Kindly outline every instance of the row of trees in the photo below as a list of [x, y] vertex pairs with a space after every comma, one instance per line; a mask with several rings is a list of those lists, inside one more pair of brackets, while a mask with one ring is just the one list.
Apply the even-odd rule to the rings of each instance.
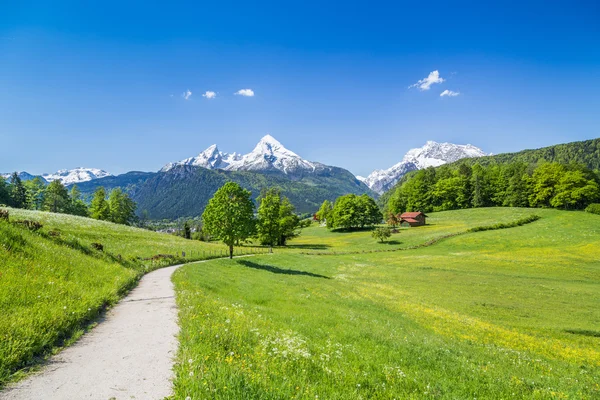
[[136, 204], [119, 188], [112, 190], [108, 197], [104, 188], [98, 188], [89, 207], [82, 198], [81, 193], [75, 184], [68, 190], [60, 180], [54, 180], [48, 184], [39, 177], [23, 182], [16, 172], [10, 176], [10, 183], [0, 177], [0, 204], [16, 208], [46, 211], [89, 217], [101, 220], [105, 220], [121, 224], [133, 224], [136, 220]]
[[348, 230], [374, 226], [382, 222], [382, 214], [374, 199], [365, 194], [359, 196], [354, 194], [347, 194], [336, 199], [335, 203], [325, 200], [314, 217], [319, 221], [326, 224], [329, 229], [343, 229]]
[[393, 213], [404, 211], [421, 211], [426, 212], [478, 207], [500, 206], [521, 207], [548, 207], [566, 209], [583, 209], [588, 205], [600, 199], [600, 175], [578, 164], [543, 163], [539, 164], [531, 164], [519, 162], [505, 164], [484, 166], [476, 164], [471, 167], [467, 164], [449, 165], [417, 171], [396, 188], [390, 197], [386, 208]]
[[10, 178], [10, 183], [0, 177], [0, 204], [16, 208], [38, 210], [77, 215], [83, 216], [87, 216], [87, 207], [85, 203], [81, 198], [81, 194], [76, 185], [73, 185], [69, 191], [61, 182], [57, 180], [47, 184], [39, 177], [23, 182], [17, 173], [13, 173]]
[[137, 206], [135, 202], [125, 193], [119, 188], [113, 189], [107, 197], [106, 191], [103, 187], [99, 187], [94, 193], [89, 209], [89, 216], [95, 219], [109, 221], [115, 223], [129, 225], [135, 223], [138, 219], [135, 213]]
[[229, 247], [230, 257], [233, 258], [233, 247], [253, 237], [257, 237], [263, 245], [273, 246], [286, 244], [288, 240], [298, 235], [298, 229], [301, 225], [299, 217], [294, 213], [294, 208], [290, 201], [280, 193], [278, 189], [269, 189], [263, 192], [259, 198], [258, 212], [255, 217], [255, 205], [251, 198], [251, 193], [234, 182], [226, 182], [214, 195], [210, 200], [202, 215], [203, 225], [203, 232], [224, 243]]

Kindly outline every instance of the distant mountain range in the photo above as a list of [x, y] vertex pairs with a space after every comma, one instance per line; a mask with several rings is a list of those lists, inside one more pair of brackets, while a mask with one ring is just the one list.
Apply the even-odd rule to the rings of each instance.
[[382, 194], [393, 187], [405, 174], [412, 171], [429, 167], [433, 167], [467, 158], [476, 158], [488, 155], [479, 148], [469, 144], [465, 145], [459, 145], [448, 143], [439, 143], [432, 141], [427, 141], [424, 147], [409, 150], [400, 162], [386, 170], [374, 170], [368, 177], [364, 178], [359, 176], [358, 179], [362, 181], [371, 189], [379, 194]]
[[[400, 163], [387, 170], [376, 170], [366, 178], [356, 177], [347, 170], [304, 159], [294, 152], [287, 149], [271, 135], [265, 135], [250, 153], [244, 154], [220, 152], [216, 144], [209, 147], [196, 156], [166, 164], [159, 172], [131, 172], [115, 176], [103, 170], [91, 168], [78, 168], [70, 170], [61, 170], [55, 173], [40, 176], [47, 182], [59, 179], [66, 185], [77, 184], [84, 196], [89, 197], [100, 185], [109, 190], [118, 187], [128, 192], [137, 203], [139, 211], [147, 210], [151, 218], [175, 218], [183, 216], [196, 216], [202, 212], [207, 202], [217, 189], [227, 181], [235, 181], [252, 192], [255, 199], [263, 189], [270, 186], [278, 186], [293, 203], [299, 212], [314, 212], [324, 199], [333, 200], [340, 195], [351, 193], [376, 196], [394, 185], [406, 173], [416, 169], [439, 165], [466, 157], [478, 157], [486, 153], [471, 145], [457, 145], [446, 143], [427, 142], [423, 148], [410, 150]], [[34, 179], [33, 175], [21, 171], [21, 180]]]
[[[60, 170], [54, 173], [40, 175], [38, 176], [48, 183], [59, 179], [64, 185], [69, 185], [77, 183], [86, 182], [95, 179], [99, 179], [113, 175], [103, 170], [92, 168], [86, 168], [80, 167], [69, 170], [66, 169]], [[18, 173], [19, 177], [24, 181], [33, 179], [37, 176], [28, 173], [24, 171]], [[0, 175], [4, 178], [10, 180], [12, 173], [4, 173]]]

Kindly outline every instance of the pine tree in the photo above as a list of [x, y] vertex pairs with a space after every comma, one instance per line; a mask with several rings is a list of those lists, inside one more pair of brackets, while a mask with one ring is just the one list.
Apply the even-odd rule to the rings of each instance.
[[70, 205], [70, 201], [67, 190], [60, 180], [53, 180], [47, 187], [45, 191], [43, 207], [44, 210], [53, 212], [58, 213], [64, 213], [68, 211]]
[[11, 175], [10, 192], [12, 206], [16, 208], [28, 208], [27, 196], [27, 192], [23, 183], [17, 172], [15, 172]]
[[84, 201], [83, 201], [81, 197], [81, 193], [78, 188], [77, 185], [73, 185], [69, 194], [70, 199], [69, 214], [81, 216], [88, 216], [88, 208]]
[[108, 202], [109, 214], [108, 220], [115, 223], [128, 225], [134, 222], [136, 218], [135, 213], [136, 205], [119, 187], [111, 191]]
[[95, 219], [102, 220], [108, 220], [111, 216], [111, 211], [108, 203], [106, 200], [106, 193], [104, 187], [100, 187], [95, 191], [90, 207], [89, 212], [91, 217]]
[[5, 206], [10, 205], [11, 201], [9, 189], [8, 185], [3, 177], [0, 176], [0, 205]]
[[36, 210], [40, 210], [43, 209], [46, 186], [45, 182], [42, 178], [38, 176], [31, 180], [27, 181], [24, 183], [26, 190], [29, 208]]

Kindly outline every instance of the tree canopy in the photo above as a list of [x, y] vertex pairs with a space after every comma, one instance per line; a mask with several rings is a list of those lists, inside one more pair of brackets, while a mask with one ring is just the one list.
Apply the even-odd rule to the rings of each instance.
[[327, 227], [335, 229], [353, 229], [376, 225], [382, 221], [382, 214], [374, 199], [365, 194], [358, 196], [353, 194], [349, 194], [340, 197], [336, 200], [332, 210], [327, 221]]
[[251, 193], [234, 182], [227, 182], [219, 189], [209, 201], [202, 215], [204, 226], [204, 230], [215, 238], [220, 240], [229, 247], [230, 258], [233, 258], [233, 248], [235, 244], [245, 240], [253, 235], [255, 231], [254, 208], [254, 204], [251, 199]]

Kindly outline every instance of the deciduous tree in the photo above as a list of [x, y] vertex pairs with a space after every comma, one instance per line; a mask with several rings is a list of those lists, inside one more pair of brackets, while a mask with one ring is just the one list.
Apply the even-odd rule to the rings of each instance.
[[254, 205], [251, 199], [251, 193], [233, 182], [226, 182], [214, 195], [209, 202], [203, 213], [202, 217], [204, 224], [204, 230], [214, 237], [222, 241], [229, 247], [230, 258], [233, 258], [233, 248], [236, 242], [245, 240], [253, 235], [256, 227], [256, 223], [254, 217]]

